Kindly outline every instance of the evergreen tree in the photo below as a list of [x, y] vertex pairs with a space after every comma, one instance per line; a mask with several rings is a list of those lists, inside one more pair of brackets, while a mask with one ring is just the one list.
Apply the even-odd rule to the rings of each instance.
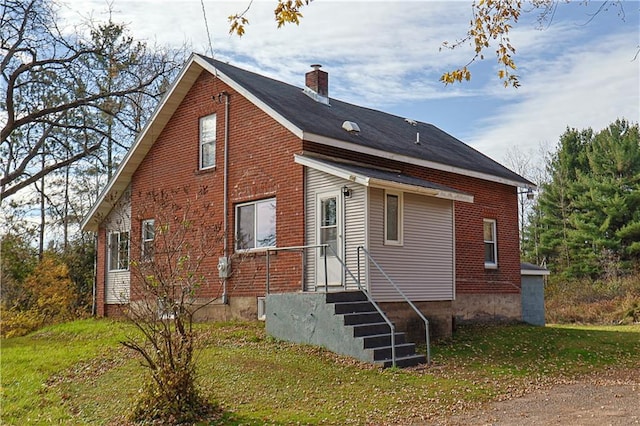
[[[594, 134], [591, 129], [580, 131], [569, 128], [561, 137], [557, 152], [551, 158], [548, 165], [550, 181], [540, 186], [542, 190], [530, 219], [529, 235], [539, 235], [539, 249], [552, 269], [572, 277], [615, 275], [638, 266], [640, 255], [640, 143], [638, 124], [631, 124], [625, 120], [617, 120], [606, 129]], [[531, 243], [525, 248], [531, 257]]]

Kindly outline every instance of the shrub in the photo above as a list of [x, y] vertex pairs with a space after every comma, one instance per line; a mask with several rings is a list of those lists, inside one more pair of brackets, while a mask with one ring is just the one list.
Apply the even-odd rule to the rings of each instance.
[[631, 323], [640, 321], [640, 273], [630, 276], [607, 280], [592, 280], [586, 279], [569, 281], [556, 277], [552, 277], [545, 289], [545, 296], [546, 318], [549, 323]]
[[22, 286], [20, 297], [20, 302], [3, 312], [1, 332], [3, 336], [7, 337], [24, 335], [45, 325], [71, 320], [79, 317], [75, 304], [77, 298], [69, 274], [67, 266], [60, 261], [54, 254], [46, 253], [43, 258], [30, 275], [26, 277]]

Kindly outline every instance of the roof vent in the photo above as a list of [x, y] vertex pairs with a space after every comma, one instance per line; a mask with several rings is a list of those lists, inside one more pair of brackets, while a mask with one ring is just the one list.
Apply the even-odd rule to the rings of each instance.
[[342, 128], [348, 132], [352, 134], [360, 133], [360, 129], [357, 123], [350, 121], [344, 121], [342, 125]]

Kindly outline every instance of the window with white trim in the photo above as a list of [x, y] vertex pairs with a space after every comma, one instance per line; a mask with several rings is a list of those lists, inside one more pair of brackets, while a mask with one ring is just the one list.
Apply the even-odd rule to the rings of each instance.
[[492, 219], [483, 219], [483, 235], [484, 241], [485, 263], [485, 268], [497, 268], [497, 243], [496, 220]]
[[153, 256], [155, 234], [155, 230], [154, 219], [148, 219], [142, 221], [141, 228], [142, 235], [141, 236], [141, 241], [142, 245], [141, 250], [141, 260], [146, 261], [152, 260]]
[[272, 247], [276, 247], [276, 199], [274, 198], [237, 205], [235, 218], [236, 222], [236, 250], [248, 250]]
[[387, 245], [402, 245], [403, 241], [403, 196], [401, 192], [385, 191], [384, 212], [384, 230], [385, 238], [384, 243]]
[[111, 232], [109, 235], [109, 271], [127, 270], [129, 267], [129, 232]]
[[199, 169], [205, 169], [215, 167], [216, 141], [216, 115], [212, 114], [204, 117], [201, 117], [199, 123], [199, 142], [200, 160]]

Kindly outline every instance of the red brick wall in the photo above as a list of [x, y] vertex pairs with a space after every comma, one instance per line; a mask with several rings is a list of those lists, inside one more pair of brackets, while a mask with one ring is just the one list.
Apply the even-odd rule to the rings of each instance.
[[[219, 103], [212, 98], [222, 92], [229, 93], [229, 165], [228, 184], [229, 204], [227, 213], [228, 221], [228, 246], [230, 255], [234, 253], [235, 204], [276, 197], [276, 233], [278, 246], [302, 245], [304, 236], [303, 209], [303, 168], [293, 162], [293, 154], [301, 151], [300, 140], [220, 80], [203, 71], [160, 135], [132, 178], [132, 239], [139, 239], [141, 220], [154, 217], [154, 212], [144, 211], [144, 205], [149, 206], [148, 191], [189, 188], [191, 200], [199, 189], [205, 188], [198, 201], [209, 200], [213, 207], [208, 223], [223, 225], [224, 138], [225, 102]], [[233, 274], [227, 285], [230, 297], [264, 295], [266, 271], [264, 267], [265, 257], [263, 253], [242, 256], [234, 255], [232, 260]], [[199, 118], [215, 112], [217, 119], [215, 169], [199, 171]], [[221, 285], [217, 269], [218, 257], [223, 255], [223, 245], [221, 241], [203, 266], [209, 273], [209, 285], [201, 289], [200, 297], [214, 297], [220, 295]], [[299, 290], [299, 260], [284, 255], [272, 258], [272, 266], [282, 271], [292, 271], [291, 290]], [[136, 258], [140, 244], [132, 244], [132, 258]], [[178, 197], [179, 202], [186, 200], [187, 195]]]
[[[473, 293], [520, 293], [520, 269], [517, 190], [511, 186], [437, 170], [423, 168], [352, 152], [337, 149], [305, 141], [304, 150], [400, 170], [404, 173], [469, 193], [474, 196], [474, 203], [455, 202], [456, 264], [456, 294]], [[498, 269], [485, 269], [484, 262], [483, 221], [484, 218], [497, 220]]]

